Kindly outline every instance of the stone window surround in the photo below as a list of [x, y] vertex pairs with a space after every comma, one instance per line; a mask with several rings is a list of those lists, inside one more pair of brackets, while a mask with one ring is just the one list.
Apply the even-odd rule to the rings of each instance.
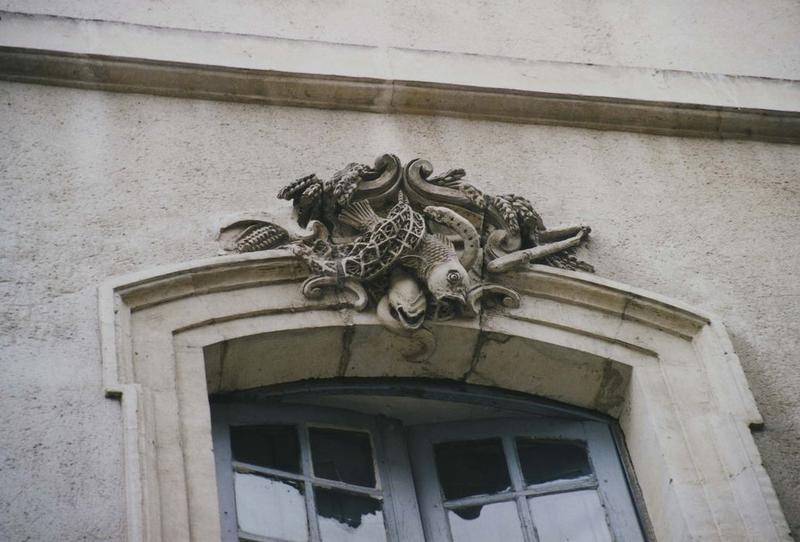
[[[346, 298], [331, 294], [309, 302], [299, 290], [307, 272], [289, 252], [278, 250], [197, 261], [112, 279], [100, 287], [99, 302], [105, 391], [122, 401], [128, 541], [219, 540], [219, 515], [208, 398], [209, 393], [316, 378], [349, 377], [427, 377], [453, 380], [518, 391], [605, 413], [619, 420], [655, 536], [658, 540], [789, 540], [789, 530], [748, 426], [763, 423], [729, 339], [718, 319], [669, 299], [590, 275], [539, 266], [503, 277], [501, 282], [521, 293], [520, 308], [487, 309], [474, 321], [451, 321], [433, 326], [440, 345], [427, 364], [408, 363], [401, 354], [409, 348], [408, 340], [386, 333], [371, 312], [355, 312]], [[318, 354], [301, 361], [296, 356], [276, 355], [269, 364], [244, 357], [222, 366], [224, 344], [264, 337], [277, 347], [297, 344], [296, 333], [302, 333], [305, 352]]]

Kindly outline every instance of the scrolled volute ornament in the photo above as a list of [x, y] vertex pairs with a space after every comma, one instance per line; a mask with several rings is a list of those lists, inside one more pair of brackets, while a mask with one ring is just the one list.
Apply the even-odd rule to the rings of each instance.
[[288, 248], [309, 267], [309, 277], [301, 288], [307, 299], [320, 299], [328, 289], [345, 293], [346, 303], [360, 311], [373, 303], [378, 319], [387, 330], [416, 342], [419, 347], [405, 358], [418, 363], [427, 360], [435, 349], [435, 340], [428, 323], [456, 318], [474, 318], [480, 313], [482, 300], [492, 298], [505, 308], [519, 307], [520, 297], [513, 289], [484, 280], [511, 270], [521, 270], [533, 262], [574, 270], [593, 271], [592, 267], [574, 256], [572, 252], [586, 241], [591, 228], [581, 225], [548, 229], [528, 199], [514, 194], [488, 195], [466, 181], [466, 171], [456, 168], [435, 176], [430, 162], [416, 158], [403, 167], [396, 155], [384, 154], [371, 166], [352, 162], [325, 181], [314, 174], [304, 176], [280, 189], [277, 197], [291, 201], [299, 232], [268, 220], [250, 219], [234, 221], [220, 230], [225, 252], [244, 252]]

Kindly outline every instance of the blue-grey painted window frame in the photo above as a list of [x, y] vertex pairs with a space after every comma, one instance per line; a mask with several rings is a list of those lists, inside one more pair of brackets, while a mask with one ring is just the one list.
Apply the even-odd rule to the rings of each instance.
[[[268, 404], [233, 404], [217, 404], [212, 407], [212, 433], [216, 462], [216, 470], [223, 542], [237, 542], [244, 533], [240, 533], [237, 522], [234, 483], [234, 463], [232, 457], [230, 439], [230, 427], [239, 425], [278, 424], [298, 425], [301, 450], [302, 475], [290, 477], [305, 484], [306, 495], [312, 492], [312, 485], [340, 489], [381, 498], [388, 542], [424, 542], [419, 511], [402, 426], [394, 421], [383, 417], [370, 416], [333, 408]], [[371, 438], [375, 463], [376, 487], [371, 490], [344, 483], [313, 477], [307, 431], [309, 426], [351, 430], [367, 432]], [[310, 542], [320, 542], [320, 536], [313, 498], [306, 498]], [[258, 468], [259, 473], [270, 474], [270, 469]], [[286, 473], [275, 471], [276, 475], [289, 479]], [[263, 539], [251, 536], [247, 539], [258, 540]]]
[[[634, 505], [627, 486], [625, 474], [617, 454], [612, 434], [607, 424], [591, 421], [575, 421], [560, 419], [523, 419], [515, 418], [441, 423], [409, 427], [407, 431], [420, 509], [427, 511], [422, 517], [426, 541], [450, 541], [451, 536], [445, 501], [441, 491], [434, 459], [434, 445], [445, 441], [482, 439], [501, 437], [512, 484], [512, 491], [502, 495], [470, 497], [460, 500], [460, 504], [485, 504], [502, 501], [516, 501], [525, 540], [535, 542], [539, 541], [529, 507], [524, 502], [526, 497], [583, 489], [596, 489], [605, 510], [607, 523], [614, 540], [621, 542], [642, 542], [644, 539]], [[530, 437], [543, 440], [577, 442], [586, 447], [593, 474], [575, 480], [561, 481], [525, 488], [513, 439], [519, 436]]]
[[[222, 494], [229, 490], [232, 504], [232, 476], [230, 468], [230, 447], [225, 418], [233, 408], [252, 423], [276, 422], [284, 413], [293, 412], [302, 418], [303, 414], [330, 416], [339, 420], [360, 418], [364, 422], [381, 418], [338, 409], [281, 404], [284, 400], [302, 402], [303, 397], [350, 394], [376, 396], [405, 396], [494, 406], [506, 410], [513, 418], [502, 423], [520, 424], [528, 428], [523, 434], [533, 436], [530, 432], [538, 424], [540, 432], [536, 436], [550, 440], [561, 438], [586, 442], [595, 470], [599, 494], [607, 512], [612, 534], [616, 540], [627, 541], [654, 540], [646, 512], [621, 434], [612, 419], [602, 414], [525, 394], [475, 385], [423, 379], [371, 379], [350, 378], [291, 383], [212, 396], [212, 415], [218, 474], [223, 470], [223, 476], [219, 478], [223, 533], [227, 532], [225, 525], [236, 524], [235, 505], [225, 507]], [[378, 434], [383, 442], [383, 448], [396, 451], [384, 462], [401, 474], [411, 472], [412, 466], [407, 453], [414, 455], [414, 480], [410, 482], [410, 476], [398, 476], [397, 489], [388, 487], [392, 512], [402, 526], [411, 526], [400, 539], [393, 526], [387, 533], [388, 540], [400, 540], [437, 542], [441, 539], [423, 537], [423, 527], [413, 524], [427, 521], [418, 511], [431, 493], [440, 497], [437, 478], [418, 473], [418, 467], [424, 460], [417, 458], [415, 449], [427, 426], [405, 427], [395, 420], [381, 419]], [[482, 423], [497, 431], [499, 420], [488, 421], [476, 420], [463, 422], [438, 424], [437, 432], [448, 425], [458, 434], [454, 440], [464, 440], [464, 429], [480, 434]], [[226, 491], [224, 471], [230, 480]], [[223, 534], [223, 541], [235, 540]], [[384, 480], [392, 480], [396, 476], [387, 476]], [[283, 414], [274, 415], [280, 408]], [[428, 456], [432, 462], [432, 451]]]

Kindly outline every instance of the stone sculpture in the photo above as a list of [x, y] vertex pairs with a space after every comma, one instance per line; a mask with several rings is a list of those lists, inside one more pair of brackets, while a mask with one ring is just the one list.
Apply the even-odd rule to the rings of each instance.
[[455, 169], [434, 177], [431, 163], [417, 158], [403, 167], [396, 156], [387, 154], [378, 158], [373, 167], [353, 162], [326, 181], [313, 174], [298, 179], [280, 190], [278, 198], [292, 201], [297, 223], [304, 231], [292, 234], [287, 228], [266, 220], [239, 220], [221, 229], [224, 250], [241, 253], [287, 247], [308, 265], [310, 275], [301, 288], [306, 297], [319, 298], [327, 287], [354, 293], [353, 306], [362, 311], [372, 299], [380, 321], [391, 332], [416, 339], [422, 348], [408, 357], [412, 362], [427, 359], [435, 347], [433, 336], [424, 322], [477, 316], [481, 299], [488, 295], [499, 296], [506, 307], [519, 306], [519, 295], [509, 288], [489, 282], [484, 278], [525, 267], [530, 261], [564, 268], [593, 272], [592, 266], [575, 258], [572, 251], [586, 240], [591, 228], [582, 225], [547, 229], [528, 199], [512, 194], [489, 196], [466, 182], [464, 169]]

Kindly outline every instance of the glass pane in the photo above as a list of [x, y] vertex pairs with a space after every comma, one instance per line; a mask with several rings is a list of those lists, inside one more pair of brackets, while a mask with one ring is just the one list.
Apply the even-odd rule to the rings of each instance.
[[[516, 502], [512, 501], [463, 508], [447, 511], [454, 542], [484, 542], [494, 540], [505, 542], [523, 542], [522, 530], [517, 510]], [[540, 540], [549, 542], [546, 537]]]
[[300, 463], [299, 444], [296, 427], [289, 425], [259, 425], [255, 426], [230, 426], [231, 447], [234, 460], [254, 465], [272, 468], [293, 473], [300, 473]]
[[491, 494], [509, 490], [511, 485], [501, 440], [497, 438], [492, 439], [446, 442], [435, 445], [435, 458], [440, 483], [446, 499], [451, 500], [474, 495]]
[[516, 443], [524, 478], [528, 485], [537, 484], [555, 480], [578, 478], [592, 473], [585, 447], [577, 443], [565, 441], [561, 442], [536, 440], [531, 438], [517, 437]]
[[315, 476], [331, 480], [340, 481], [367, 487], [375, 487], [375, 474], [371, 443], [369, 435], [363, 432], [315, 428], [310, 428], [309, 433], [313, 466]]
[[529, 499], [529, 504], [540, 540], [557, 542], [561, 541], [578, 542], [611, 542], [612, 538], [609, 531], [603, 507], [595, 489], [578, 491], [537, 497]]
[[253, 474], [234, 473], [236, 508], [239, 529], [247, 533], [267, 537], [294, 542], [304, 542], [308, 540], [307, 515], [302, 483], [285, 480], [280, 480]]
[[315, 488], [315, 498], [321, 537], [323, 542], [381, 542], [386, 540], [386, 536], [381, 501], [372, 497], [349, 494], [344, 492], [320, 488]]

